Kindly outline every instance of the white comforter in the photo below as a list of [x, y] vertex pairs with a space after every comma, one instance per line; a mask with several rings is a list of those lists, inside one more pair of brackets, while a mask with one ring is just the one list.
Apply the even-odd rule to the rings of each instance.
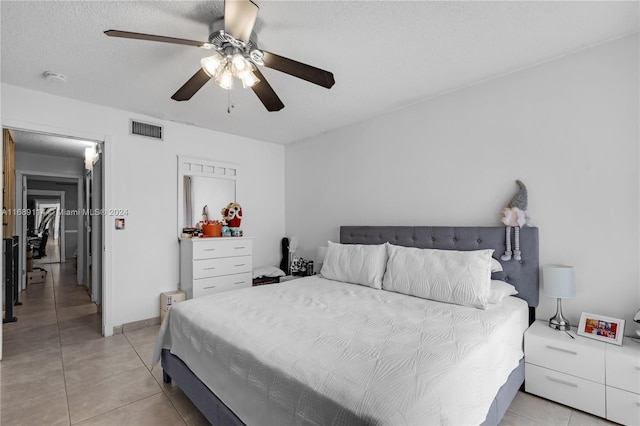
[[483, 422], [495, 395], [522, 356], [522, 335], [527, 326], [527, 306], [525, 301], [511, 297], [484, 310], [436, 302], [356, 285], [310, 277], [285, 283], [220, 293], [176, 304], [161, 327], [153, 363], [158, 363], [161, 349], [166, 348], [183, 360], [198, 377], [232, 410], [248, 425], [274, 425], [297, 424], [339, 425], [370, 424], [393, 425], [477, 424]]

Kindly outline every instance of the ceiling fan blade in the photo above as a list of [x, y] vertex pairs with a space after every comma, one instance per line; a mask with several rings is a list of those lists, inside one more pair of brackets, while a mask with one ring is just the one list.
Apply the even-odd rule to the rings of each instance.
[[184, 101], [188, 100], [210, 80], [209, 76], [203, 69], [199, 69], [171, 98], [177, 101]]
[[265, 107], [268, 111], [273, 112], [278, 111], [284, 108], [284, 105], [273, 89], [267, 81], [262, 73], [257, 69], [253, 71], [260, 80], [261, 81], [251, 88], [261, 101]]
[[259, 7], [250, 0], [225, 0], [224, 11], [224, 20], [225, 32], [237, 39], [245, 42], [249, 41], [254, 26], [256, 22]]
[[305, 80], [329, 89], [335, 84], [334, 77], [332, 73], [318, 68], [295, 61], [263, 50], [263, 61], [265, 66]]
[[115, 30], [108, 30], [104, 32], [107, 36], [151, 41], [162, 42], [184, 45], [199, 47], [204, 47], [209, 45], [209, 43], [191, 40], [188, 40], [170, 37], [131, 32]]

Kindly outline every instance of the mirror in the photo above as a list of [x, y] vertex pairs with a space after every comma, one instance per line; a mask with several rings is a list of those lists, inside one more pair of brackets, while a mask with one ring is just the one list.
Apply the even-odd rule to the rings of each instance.
[[224, 163], [215, 161], [178, 156], [178, 195], [177, 206], [178, 220], [177, 227], [178, 238], [181, 238], [182, 228], [195, 226], [202, 218], [203, 206], [207, 206], [209, 220], [218, 220], [222, 218], [220, 211], [230, 202], [235, 202], [237, 193], [236, 183], [238, 172], [238, 164]]
[[183, 219], [184, 217], [183, 227], [192, 227], [202, 219], [204, 205], [207, 206], [208, 216], [209, 220], [221, 220], [222, 216], [221, 211], [227, 204], [236, 200], [236, 189], [235, 180], [211, 177], [195, 176], [185, 175], [183, 183], [184, 187]]

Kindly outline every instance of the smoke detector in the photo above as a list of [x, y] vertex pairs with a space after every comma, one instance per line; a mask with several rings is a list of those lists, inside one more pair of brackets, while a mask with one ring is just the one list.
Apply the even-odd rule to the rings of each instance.
[[66, 83], [68, 79], [68, 77], [62, 74], [51, 71], [45, 71], [43, 74], [45, 78], [49, 81], [54, 82], [59, 82]]

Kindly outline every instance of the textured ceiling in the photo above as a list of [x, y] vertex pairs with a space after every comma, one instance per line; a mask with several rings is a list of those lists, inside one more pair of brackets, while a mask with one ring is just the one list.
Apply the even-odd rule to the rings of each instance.
[[[250, 90], [236, 89], [230, 93], [235, 107], [230, 114], [226, 113], [229, 93], [210, 82], [188, 102], [175, 102], [169, 98], [199, 67], [199, 59], [209, 52], [186, 46], [105, 37], [103, 30], [115, 29], [207, 41], [209, 23], [222, 15], [222, 1], [0, 1], [1, 25], [2, 82], [165, 119], [283, 144], [289, 143], [370, 118], [437, 95], [639, 30], [638, 1], [542, 2], [381, 1], [256, 1], [260, 8], [257, 30], [261, 48], [333, 72], [337, 83], [330, 91], [270, 69], [261, 70], [285, 104], [284, 110], [269, 114]], [[51, 83], [41, 75], [46, 69], [68, 75], [68, 83]]]
[[85, 141], [60, 137], [56, 136], [15, 130], [11, 130], [11, 134], [16, 145], [16, 151], [45, 155], [49, 155], [65, 157], [71, 157], [84, 159], [85, 155], [85, 149], [97, 145], [93, 142]]

